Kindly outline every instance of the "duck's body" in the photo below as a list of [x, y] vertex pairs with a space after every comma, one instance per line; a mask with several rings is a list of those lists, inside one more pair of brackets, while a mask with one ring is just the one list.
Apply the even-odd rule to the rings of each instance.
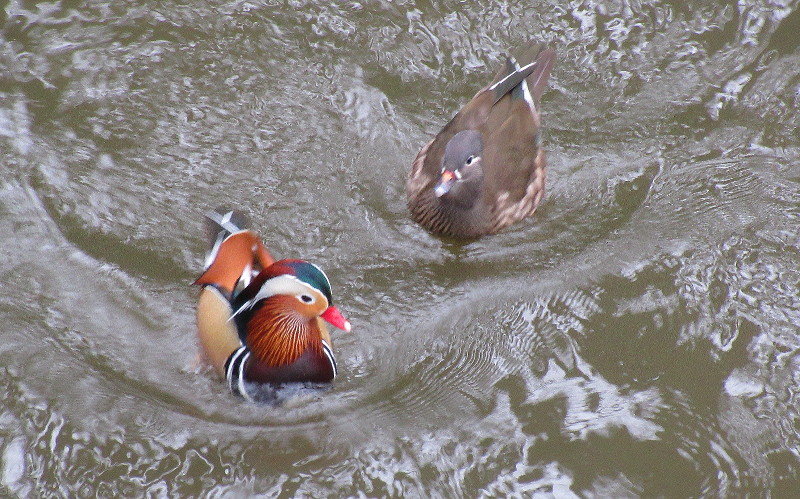
[[350, 325], [332, 304], [330, 284], [324, 273], [313, 264], [300, 260], [274, 260], [255, 232], [243, 228], [241, 214], [218, 211], [208, 215], [212, 228], [212, 246], [206, 261], [206, 270], [195, 283], [203, 286], [199, 296], [197, 313], [198, 339], [205, 358], [226, 380], [232, 391], [248, 398], [247, 383], [330, 382], [337, 374], [331, 339], [324, 321], [349, 331]]
[[432, 141], [423, 147], [413, 163], [406, 185], [408, 205], [414, 220], [433, 233], [460, 238], [473, 238], [494, 233], [532, 214], [540, 202], [544, 192], [546, 158], [541, 145], [539, 102], [554, 62], [555, 52], [534, 44], [521, 59], [521, 64], [510, 58], [491, 84], [478, 92]]

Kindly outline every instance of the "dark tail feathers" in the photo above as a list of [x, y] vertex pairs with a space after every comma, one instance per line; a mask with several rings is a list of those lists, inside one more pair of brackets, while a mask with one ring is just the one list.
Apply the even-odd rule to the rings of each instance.
[[250, 227], [250, 220], [245, 214], [237, 210], [233, 210], [226, 208], [218, 208], [205, 214], [204, 226], [209, 248], [212, 249], [231, 234], [244, 230]]
[[520, 57], [520, 64], [513, 57], [509, 57], [505, 68], [490, 87], [495, 94], [495, 102], [500, 100], [506, 94], [513, 91], [521, 97], [523, 93], [520, 84], [523, 80], [527, 80], [529, 90], [536, 104], [540, 101], [541, 96], [546, 88], [549, 76], [555, 61], [555, 50], [545, 48], [543, 44], [531, 44]]

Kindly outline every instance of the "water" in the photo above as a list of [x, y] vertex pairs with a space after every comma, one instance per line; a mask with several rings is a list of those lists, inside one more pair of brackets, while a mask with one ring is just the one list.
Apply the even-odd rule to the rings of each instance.
[[[0, 494], [15, 496], [420, 496], [790, 496], [800, 491], [800, 336], [800, 133], [800, 14], [797, 2], [536, 2], [337, 2], [65, 2], [9, 2], [0, 13], [0, 306], [1, 316]], [[231, 396], [212, 373], [195, 369], [194, 306], [196, 290], [189, 286], [203, 264], [202, 213], [221, 204], [244, 208], [277, 257], [302, 257], [322, 265], [332, 282], [336, 301], [353, 323], [353, 333], [334, 332], [340, 377], [328, 391], [297, 390], [279, 409], [249, 405]], [[405, 209], [403, 182], [417, 150], [489, 79], [505, 53], [534, 36], [558, 50], [558, 60], [542, 104], [549, 161], [547, 196], [534, 218], [496, 236], [465, 244], [438, 240], [412, 223]]]

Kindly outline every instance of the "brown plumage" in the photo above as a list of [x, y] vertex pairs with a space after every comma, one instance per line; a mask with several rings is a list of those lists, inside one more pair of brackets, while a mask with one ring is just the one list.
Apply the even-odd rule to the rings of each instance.
[[509, 57], [506, 65], [488, 86], [481, 90], [456, 115], [435, 138], [422, 148], [412, 165], [406, 185], [409, 209], [414, 220], [433, 233], [460, 238], [473, 238], [494, 233], [532, 214], [540, 202], [544, 192], [546, 158], [541, 145], [539, 102], [554, 62], [555, 52], [540, 45], [532, 45], [518, 63]]

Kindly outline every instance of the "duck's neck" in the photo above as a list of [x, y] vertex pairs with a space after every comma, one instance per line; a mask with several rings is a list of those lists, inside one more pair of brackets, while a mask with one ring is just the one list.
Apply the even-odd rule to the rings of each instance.
[[468, 211], [473, 209], [477, 205], [483, 190], [483, 177], [482, 172], [467, 180], [457, 181], [448, 193], [439, 198], [440, 204], [447, 206], [451, 206], [456, 209]]
[[468, 198], [460, 195], [458, 197], [447, 195], [440, 197], [436, 197], [432, 189], [427, 190], [424, 194], [417, 197], [408, 205], [415, 220], [433, 232], [448, 235], [469, 235], [475, 232], [476, 238], [480, 233], [480, 229], [485, 225], [488, 214], [485, 208], [480, 201], [480, 187], [474, 194]]

